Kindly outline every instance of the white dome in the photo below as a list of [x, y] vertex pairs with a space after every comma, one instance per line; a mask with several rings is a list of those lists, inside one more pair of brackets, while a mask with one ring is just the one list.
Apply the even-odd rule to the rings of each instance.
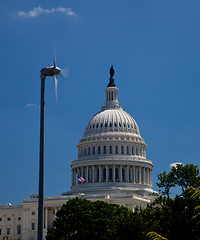
[[[71, 165], [72, 171], [72, 182], [71, 193], [75, 193], [80, 192], [86, 194], [103, 194], [101, 195], [110, 194], [119, 194], [119, 192], [129, 194], [129, 193], [142, 195], [144, 197], [150, 192], [152, 192], [152, 180], [151, 176], [153, 164], [150, 160], [146, 159], [146, 148], [147, 146], [144, 140], [140, 135], [138, 126], [135, 120], [119, 106], [118, 97], [118, 89], [113, 80], [114, 70], [111, 66], [109, 84], [105, 90], [106, 96], [105, 104], [98, 113], [91, 117], [86, 126], [83, 137], [80, 140], [77, 146], [78, 150], [78, 159], [74, 160]], [[82, 184], [78, 178], [82, 176], [85, 180]]]
[[87, 137], [89, 136], [107, 132], [123, 132], [132, 133], [137, 135], [140, 136], [139, 129], [137, 124], [135, 120], [126, 112], [120, 107], [115, 108], [107, 109], [106, 109], [99, 112], [92, 117], [87, 124], [84, 132], [84, 136], [82, 137]]

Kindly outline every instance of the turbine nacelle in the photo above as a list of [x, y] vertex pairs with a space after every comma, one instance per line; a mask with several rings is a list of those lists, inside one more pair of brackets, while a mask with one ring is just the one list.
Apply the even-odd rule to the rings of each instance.
[[42, 75], [46, 76], [50, 76], [59, 75], [61, 73], [61, 69], [56, 66], [49, 66], [42, 68], [40, 72]]

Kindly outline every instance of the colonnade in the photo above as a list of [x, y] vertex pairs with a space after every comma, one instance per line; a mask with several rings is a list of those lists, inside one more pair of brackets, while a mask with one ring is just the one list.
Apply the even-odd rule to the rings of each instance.
[[91, 165], [79, 167], [76, 167], [72, 168], [72, 186], [77, 185], [82, 183], [78, 181], [78, 176], [80, 176], [84, 178], [85, 179], [84, 183], [108, 182], [126, 182], [150, 185], [152, 185], [152, 169], [147, 167], [128, 165], [111, 165], [107, 164], [107, 165]]

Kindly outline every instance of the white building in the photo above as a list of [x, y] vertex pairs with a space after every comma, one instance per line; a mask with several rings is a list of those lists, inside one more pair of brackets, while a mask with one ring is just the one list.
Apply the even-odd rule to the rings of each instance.
[[[61, 196], [45, 197], [44, 204], [44, 235], [46, 235], [47, 229], [52, 227], [56, 212], [68, 199], [75, 198], [76, 196], [94, 201], [101, 200], [112, 203], [116, 203], [134, 209], [136, 205], [144, 207], [152, 201], [153, 186], [152, 185], [152, 171], [153, 165], [151, 161], [146, 158], [146, 144], [140, 134], [138, 126], [136, 122], [128, 113], [123, 110], [118, 101], [118, 89], [114, 82], [114, 70], [111, 66], [109, 84], [105, 90], [106, 94], [106, 101], [100, 112], [94, 115], [87, 124], [83, 136], [78, 144], [78, 159], [73, 161], [71, 165], [72, 173], [72, 182], [71, 191], [65, 193]], [[37, 195], [32, 195], [30, 199], [25, 199], [21, 205], [12, 205], [0, 206], [0, 240], [7, 235], [14, 240], [18, 239], [29, 240], [36, 240], [37, 220], [37, 208], [38, 200]], [[78, 182], [78, 175], [85, 179], [84, 183]]]

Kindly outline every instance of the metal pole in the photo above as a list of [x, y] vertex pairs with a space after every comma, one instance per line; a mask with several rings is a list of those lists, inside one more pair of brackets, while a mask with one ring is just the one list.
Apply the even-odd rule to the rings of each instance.
[[40, 119], [40, 144], [39, 163], [39, 191], [38, 210], [38, 225], [37, 240], [43, 240], [43, 236], [44, 216], [44, 130], [45, 110], [45, 75], [42, 75], [40, 76], [41, 80], [41, 100]]

